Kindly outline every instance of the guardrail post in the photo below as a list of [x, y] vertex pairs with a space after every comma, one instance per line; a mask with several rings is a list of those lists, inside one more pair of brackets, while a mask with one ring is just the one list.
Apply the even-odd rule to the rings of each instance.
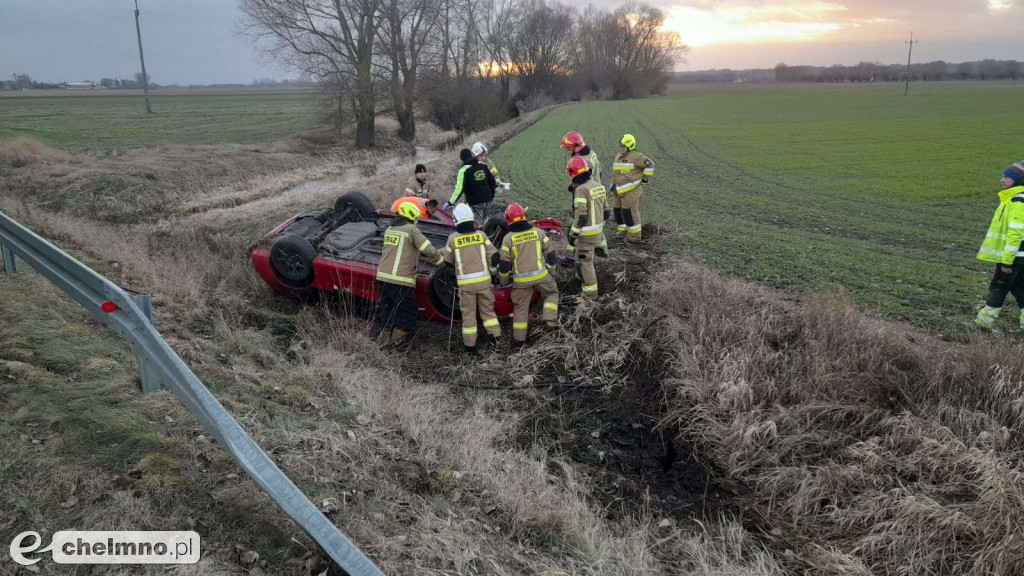
[[[145, 355], [140, 353], [138, 356], [138, 362], [143, 393], [147, 394], [159, 391], [161, 388], [161, 383], [157, 375], [157, 371], [150, 361], [148, 361]], [[132, 294], [131, 298], [140, 309], [147, 320], [152, 324], [152, 310], [151, 297], [147, 295]]]
[[[12, 249], [0, 241], [0, 252], [2, 256], [4, 264], [4, 269], [5, 273], [12, 274], [16, 273], [16, 268], [15, 257]], [[0, 213], [6, 215], [9, 213], [4, 209], [0, 209]]]

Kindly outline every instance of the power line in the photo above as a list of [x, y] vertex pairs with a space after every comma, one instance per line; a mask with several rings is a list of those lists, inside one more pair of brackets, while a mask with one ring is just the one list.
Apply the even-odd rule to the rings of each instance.
[[914, 33], [912, 30], [909, 42], [908, 40], [904, 42], [909, 45], [908, 55], [908, 59], [906, 75], [906, 83], [904, 96], [908, 96], [909, 90], [911, 61], [913, 45], [920, 42], [914, 40]]
[[139, 20], [140, 13], [138, 7], [138, 0], [135, 0], [135, 21], [136, 25], [139, 51], [141, 68], [141, 80], [143, 86], [146, 110], [147, 115], [153, 113], [151, 107], [148, 92], [148, 78], [145, 67]]

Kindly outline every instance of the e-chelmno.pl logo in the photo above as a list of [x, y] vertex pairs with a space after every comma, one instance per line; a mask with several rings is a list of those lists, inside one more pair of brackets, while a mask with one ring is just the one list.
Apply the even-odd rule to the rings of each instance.
[[42, 548], [43, 540], [39, 533], [30, 531], [18, 534], [10, 544], [10, 558], [19, 564], [27, 567], [41, 561], [40, 555], [49, 551], [54, 562], [61, 564], [196, 564], [200, 558], [200, 537], [195, 531], [61, 531], [55, 533], [49, 546]]

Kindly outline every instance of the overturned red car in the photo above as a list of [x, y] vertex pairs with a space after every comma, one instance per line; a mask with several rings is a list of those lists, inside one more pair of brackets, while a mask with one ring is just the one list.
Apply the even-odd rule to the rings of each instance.
[[[250, 254], [256, 271], [272, 289], [281, 294], [304, 297], [320, 292], [348, 293], [366, 301], [377, 302], [376, 272], [383, 246], [383, 235], [395, 214], [388, 210], [378, 210], [365, 195], [353, 192], [339, 197], [332, 208], [315, 210], [294, 216], [273, 229]], [[449, 266], [438, 267], [421, 258], [419, 265], [416, 289], [421, 320], [446, 322], [461, 318], [454, 271]], [[438, 211], [429, 218], [419, 220], [417, 225], [435, 248], [442, 249], [454, 228], [454, 222], [449, 212]], [[495, 309], [499, 317], [512, 315], [511, 287], [494, 285]], [[498, 215], [487, 220], [482, 229], [498, 247], [507, 230], [503, 216]], [[562, 234], [562, 226], [557, 220], [546, 218], [533, 221], [534, 225], [552, 235]]]

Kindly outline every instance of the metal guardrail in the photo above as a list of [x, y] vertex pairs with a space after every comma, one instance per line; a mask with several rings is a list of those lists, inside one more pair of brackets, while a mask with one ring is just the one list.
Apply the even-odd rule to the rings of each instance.
[[157, 332], [150, 321], [148, 297], [133, 296], [14, 220], [0, 209], [0, 248], [6, 273], [16, 273], [16, 257], [22, 259], [131, 344], [137, 353], [145, 392], [158, 390], [161, 384], [174, 394], [258, 485], [351, 576], [383, 576], [382, 572], [321, 513], [240, 426]]

